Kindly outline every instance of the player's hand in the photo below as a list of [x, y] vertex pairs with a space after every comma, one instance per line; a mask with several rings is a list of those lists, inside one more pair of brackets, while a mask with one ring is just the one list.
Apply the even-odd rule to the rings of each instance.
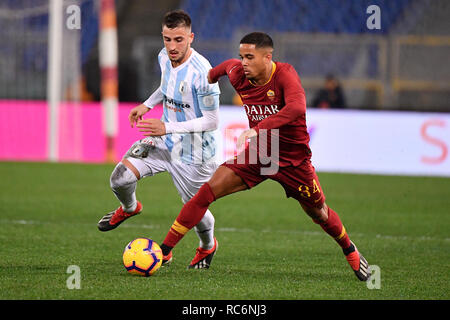
[[210, 71], [213, 69], [211, 69], [208, 71], [207, 78], [209, 84], [213, 84], [215, 82], [212, 82], [212, 80], [210, 76]]
[[237, 142], [237, 149], [240, 150], [241, 148], [245, 143], [248, 139], [252, 138], [257, 136], [257, 132], [254, 129], [250, 129], [245, 131], [238, 137]]
[[138, 131], [143, 132], [144, 137], [145, 136], [162, 136], [166, 134], [166, 128], [164, 122], [158, 119], [144, 119], [137, 122], [139, 123], [135, 126], [141, 130]]
[[134, 108], [130, 111], [129, 116], [128, 116], [131, 127], [133, 128], [134, 124], [138, 122], [140, 120], [142, 120], [142, 116], [148, 112], [150, 110], [143, 104], [140, 105]]

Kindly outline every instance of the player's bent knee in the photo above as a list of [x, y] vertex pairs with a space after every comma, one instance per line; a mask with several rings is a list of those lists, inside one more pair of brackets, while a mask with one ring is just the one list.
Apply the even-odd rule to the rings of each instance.
[[138, 181], [140, 178], [140, 173], [136, 167], [128, 160], [126, 159], [128, 158], [123, 158], [121, 162], [124, 165], [133, 172], [137, 179]]
[[123, 163], [119, 163], [115, 168], [112, 173], [110, 177], [110, 185], [113, 190], [125, 186], [129, 185], [136, 182], [138, 180], [134, 173], [126, 166]]

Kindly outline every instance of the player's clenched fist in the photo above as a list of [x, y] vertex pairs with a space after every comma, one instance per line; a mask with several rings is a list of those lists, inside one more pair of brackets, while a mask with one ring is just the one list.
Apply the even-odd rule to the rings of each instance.
[[133, 128], [134, 124], [138, 122], [140, 120], [142, 120], [142, 116], [148, 112], [149, 110], [150, 109], [143, 104], [140, 105], [134, 108], [130, 111], [129, 116], [128, 116], [131, 127]]

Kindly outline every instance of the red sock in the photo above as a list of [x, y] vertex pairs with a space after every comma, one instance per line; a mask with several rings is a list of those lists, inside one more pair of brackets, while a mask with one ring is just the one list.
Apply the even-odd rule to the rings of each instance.
[[187, 232], [200, 222], [209, 206], [216, 199], [208, 183], [205, 182], [193, 198], [185, 204], [170, 229], [162, 245], [173, 248], [184, 236]]
[[328, 217], [327, 221], [321, 223], [315, 222], [319, 224], [326, 233], [327, 233], [344, 249], [348, 248], [351, 244], [349, 237], [337, 213], [330, 208], [328, 208]]

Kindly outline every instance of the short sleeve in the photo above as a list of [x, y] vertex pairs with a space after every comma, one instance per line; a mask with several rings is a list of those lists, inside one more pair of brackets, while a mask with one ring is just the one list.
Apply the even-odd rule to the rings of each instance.
[[201, 73], [197, 75], [197, 76], [194, 82], [194, 89], [198, 102], [198, 104], [201, 110], [213, 110], [219, 108], [219, 101], [220, 89], [218, 83], [209, 84], [207, 78], [207, 73]]

